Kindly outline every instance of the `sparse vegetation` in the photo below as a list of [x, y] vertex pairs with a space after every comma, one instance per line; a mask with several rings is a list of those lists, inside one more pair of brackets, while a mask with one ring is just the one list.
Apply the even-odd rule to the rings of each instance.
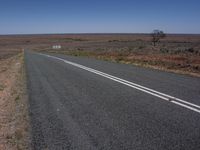
[[[123, 63], [129, 63], [138, 65], [151, 67], [161, 69], [165, 69], [171, 71], [180, 72], [188, 74], [199, 75], [200, 73], [200, 35], [168, 35], [157, 43], [155, 45], [157, 46], [152, 45], [152, 36], [149, 34], [101, 34], [97, 35], [93, 34], [82, 34], [80, 35], [76, 34], [71, 35], [51, 35], [17, 36], [0, 36], [0, 59], [8, 58], [20, 52], [22, 48], [30, 49], [41, 52], [46, 52], [61, 53], [69, 55], [79, 56], [94, 57], [100, 59], [108, 60]], [[53, 50], [51, 45], [62, 45], [62, 48], [58, 50]], [[31, 42], [27, 44], [26, 40]]]
[[1, 82], [0, 85], [0, 91], [3, 91], [5, 87]]
[[[18, 55], [13, 57], [11, 57], [6, 59], [0, 60], [0, 73], [1, 71], [0, 78], [0, 82], [3, 88], [2, 89], [4, 90], [0, 90], [0, 104], [1, 102], [0, 109], [0, 149], [18, 150], [29, 149], [28, 128], [29, 128], [28, 117], [27, 103], [24, 74], [23, 62], [23, 58], [21, 54]], [[3, 67], [3, 73], [1, 69], [2, 69]]]
[[76, 41], [87, 41], [87, 40], [79, 38], [67, 38], [67, 40]]
[[[152, 46], [152, 38], [148, 35], [137, 35], [138, 36], [133, 38], [125, 36], [111, 37], [109, 36], [110, 40], [102, 39], [97, 40], [91, 39], [86, 42], [75, 43], [67, 44], [60, 50], [55, 51], [49, 48], [43, 49], [39, 49], [39, 51], [44, 52], [60, 53], [68, 55], [79, 56], [93, 57], [99, 59], [108, 60], [120, 63], [125, 63], [138, 65], [148, 67], [176, 72], [189, 74], [199, 76], [200, 72], [200, 50], [199, 52], [200, 43], [198, 43], [198, 40], [185, 42], [187, 38], [181, 35], [179, 36], [168, 35], [165, 39], [159, 41], [156, 47]], [[196, 38], [200, 40], [200, 36], [198, 37], [193, 38], [189, 38], [194, 40]], [[142, 38], [139, 36], [145, 36]]]

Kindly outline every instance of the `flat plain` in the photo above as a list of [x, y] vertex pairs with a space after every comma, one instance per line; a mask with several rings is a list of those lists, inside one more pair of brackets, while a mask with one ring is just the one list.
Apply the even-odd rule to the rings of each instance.
[[[199, 149], [199, 103], [200, 49], [200, 35], [168, 35], [154, 46], [150, 34], [61, 34], [59, 35], [14, 35], [0, 36], [0, 106], [1, 110], [0, 125], [0, 149], [29, 149], [31, 145], [35, 149], [59, 149], [63, 148], [70, 149], [182, 149]], [[164, 101], [158, 97], [152, 97], [156, 94], [145, 90], [137, 87], [133, 88], [127, 85], [127, 80], [181, 99], [187, 102], [185, 104], [178, 101], [172, 100]], [[80, 68], [76, 67], [81, 65], [95, 69], [97, 74], [92, 73]], [[61, 49], [54, 49], [53, 45], [60, 45]], [[116, 77], [126, 80], [126, 82], [121, 80], [116, 81]], [[115, 76], [111, 78], [106, 73]], [[185, 105], [190, 102], [193, 106]], [[48, 54], [46, 56], [38, 53]], [[29, 135], [31, 139], [29, 146]], [[100, 77], [98, 74], [105, 75]], [[75, 63], [76, 65], [69, 65]], [[176, 74], [168, 72], [175, 72]]]
[[[35, 51], [57, 53], [77, 56], [81, 56], [94, 57], [100, 59], [112, 61], [122, 63], [126, 63], [148, 67], [180, 73], [192, 75], [199, 76], [200, 70], [200, 35], [168, 34], [167, 36], [154, 46], [152, 44], [152, 37], [148, 34], [62, 34], [58, 35], [20, 35], [0, 36], [0, 59], [7, 58], [20, 52], [24, 49], [35, 50]], [[52, 45], [60, 45], [63, 47], [58, 50], [52, 49]]]

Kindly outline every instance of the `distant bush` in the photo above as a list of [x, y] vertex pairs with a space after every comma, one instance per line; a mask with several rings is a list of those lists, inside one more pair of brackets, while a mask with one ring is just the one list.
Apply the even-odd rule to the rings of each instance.
[[163, 53], [169, 53], [169, 50], [166, 48], [160, 48], [160, 52]]
[[107, 49], [103, 48], [97, 48], [94, 50], [99, 51], [105, 51]]
[[119, 42], [119, 40], [110, 40], [107, 42]]
[[77, 38], [66, 38], [67, 41], [86, 41], [88, 40]]
[[186, 52], [200, 55], [200, 51], [196, 49], [193, 48], [189, 48], [185, 50]]
[[80, 48], [77, 48], [78, 51], [82, 51], [83, 49], [79, 47]]
[[138, 49], [142, 49], [146, 47], [143, 45], [142, 45], [138, 47]]
[[189, 48], [184, 51], [188, 52], [193, 53], [195, 52], [194, 48]]
[[195, 48], [179, 48], [173, 51], [171, 51], [171, 53], [176, 54], [184, 53], [187, 54], [185, 53], [198, 54], [199, 56], [200, 52], [199, 51], [194, 49]]
[[143, 40], [141, 39], [136, 39], [135, 41], [139, 42], [143, 42]]

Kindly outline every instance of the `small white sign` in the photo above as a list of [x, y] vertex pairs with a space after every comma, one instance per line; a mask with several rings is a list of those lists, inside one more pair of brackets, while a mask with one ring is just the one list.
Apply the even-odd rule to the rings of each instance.
[[53, 45], [52, 48], [55, 49], [61, 49], [61, 45]]

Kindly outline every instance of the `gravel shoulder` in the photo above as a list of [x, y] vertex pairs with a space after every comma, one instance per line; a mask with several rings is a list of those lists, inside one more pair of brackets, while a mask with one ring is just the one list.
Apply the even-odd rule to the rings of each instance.
[[19, 149], [28, 149], [29, 145], [29, 123], [27, 101], [25, 78], [24, 63], [24, 59], [23, 54], [18, 54], [18, 55], [5, 59], [1, 60], [0, 63], [0, 149], [18, 150]]

